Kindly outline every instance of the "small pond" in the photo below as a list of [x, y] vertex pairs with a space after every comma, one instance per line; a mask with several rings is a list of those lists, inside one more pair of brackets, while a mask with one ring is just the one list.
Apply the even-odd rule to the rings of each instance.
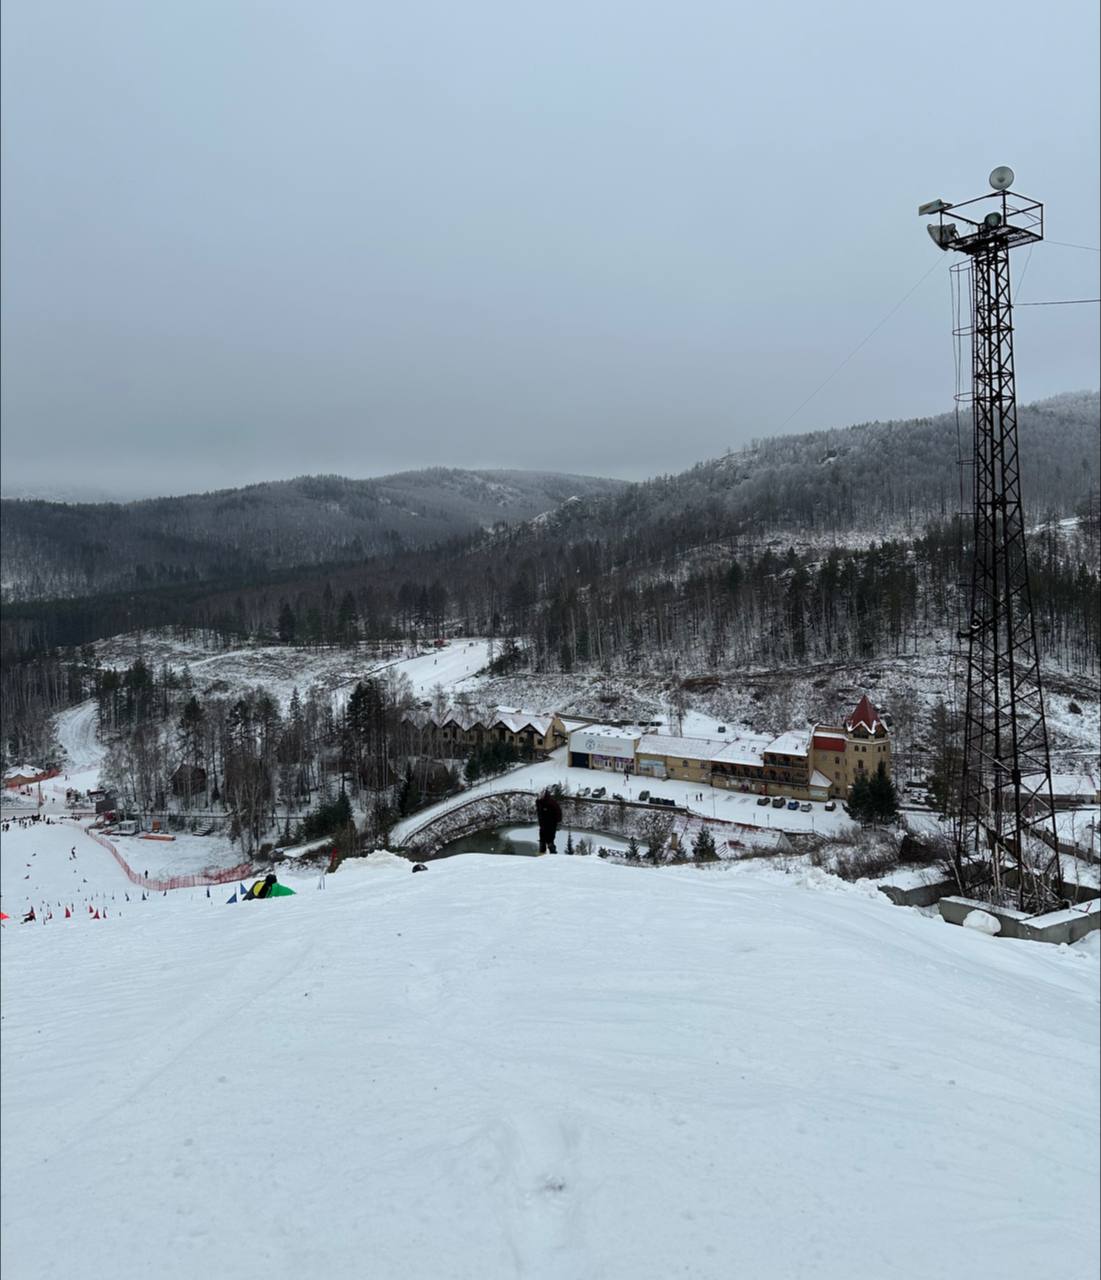
[[[463, 853], [508, 854], [522, 856], [534, 856], [538, 854], [538, 827], [534, 825], [520, 825], [512, 824], [473, 833], [443, 846], [438, 856], [444, 857]], [[591, 844], [590, 852], [595, 854], [600, 846], [616, 852], [624, 852], [628, 842], [621, 837], [593, 831], [572, 829], [575, 851], [583, 839]], [[565, 853], [570, 829], [563, 827], [557, 832], [556, 847], [559, 854]]]

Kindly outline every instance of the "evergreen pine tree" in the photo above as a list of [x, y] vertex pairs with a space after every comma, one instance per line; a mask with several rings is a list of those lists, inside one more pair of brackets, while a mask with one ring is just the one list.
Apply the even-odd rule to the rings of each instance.
[[873, 818], [870, 809], [869, 791], [870, 783], [866, 774], [858, 774], [850, 789], [848, 798], [844, 805], [845, 812], [855, 820], [865, 824]]
[[634, 835], [630, 835], [628, 842], [627, 850], [625, 855], [627, 861], [636, 863], [640, 861], [640, 850], [638, 842]]
[[898, 814], [899, 808], [897, 790], [883, 763], [880, 763], [875, 773], [867, 784], [867, 804], [873, 821], [888, 823], [894, 821]]
[[713, 836], [707, 826], [701, 826], [692, 845], [694, 858], [700, 862], [716, 861], [718, 857]]

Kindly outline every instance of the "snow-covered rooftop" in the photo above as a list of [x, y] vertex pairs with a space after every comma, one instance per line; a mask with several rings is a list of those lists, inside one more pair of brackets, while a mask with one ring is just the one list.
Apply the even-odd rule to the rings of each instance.
[[810, 730], [790, 730], [773, 739], [765, 749], [772, 753], [791, 755], [807, 755], [811, 736]]
[[703, 738], [678, 737], [656, 734], [647, 734], [640, 739], [637, 750], [639, 755], [656, 755], [664, 757], [677, 757], [690, 760], [711, 761], [723, 747], [723, 743]]
[[[1075, 774], [1052, 774], [1051, 779], [1052, 792], [1056, 796], [1096, 795], [1099, 790], [1099, 780], [1089, 773]], [[1022, 784], [1034, 789], [1042, 783], [1042, 774], [1033, 774], [1022, 779]]]
[[504, 727], [515, 733], [531, 728], [540, 736], [549, 734], [553, 721], [553, 716], [546, 714], [536, 714], [519, 711], [508, 711], [500, 710], [490, 721], [491, 727]]
[[740, 765], [761, 765], [763, 752], [769, 745], [772, 739], [764, 735], [746, 735], [725, 744], [713, 757], [717, 762]]
[[603, 738], [617, 738], [633, 742], [637, 741], [640, 737], [640, 730], [606, 725], [590, 724], [573, 731], [574, 734], [580, 733], [589, 734]]

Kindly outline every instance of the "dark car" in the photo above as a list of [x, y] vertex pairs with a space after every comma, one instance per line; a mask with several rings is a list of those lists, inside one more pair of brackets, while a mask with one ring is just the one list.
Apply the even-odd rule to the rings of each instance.
[[772, 799], [771, 802], [772, 807], [776, 809], [782, 809], [786, 806], [783, 797], [777, 796]]
[[765, 795], [757, 797], [756, 804], [759, 806], [769, 806], [769, 797]]
[[644, 802], [648, 800], [650, 796], [649, 790], [642, 790], [639, 794], [639, 800]]
[[787, 810], [798, 811], [799, 809], [799, 801], [792, 798], [787, 804]]
[[835, 800], [829, 800], [825, 803], [824, 807], [826, 811], [835, 811], [837, 806]]

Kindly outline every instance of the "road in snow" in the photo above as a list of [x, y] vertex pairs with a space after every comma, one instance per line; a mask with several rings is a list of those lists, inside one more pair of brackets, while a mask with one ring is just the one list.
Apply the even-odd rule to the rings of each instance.
[[880, 896], [812, 873], [803, 881], [762, 872], [630, 869], [589, 858], [454, 857], [410, 876], [408, 864], [384, 854], [341, 868], [319, 893], [314, 875], [297, 881], [298, 897], [241, 905], [179, 892], [107, 919], [5, 926], [1, 956], [4, 1017], [0, 1074], [4, 1150], [0, 1258], [5, 1275], [46, 1280], [109, 1275], [115, 1280], [346, 1278], [692, 1280], [904, 1280], [1097, 1276], [1098, 963], [1092, 952], [995, 939], [891, 906]]

